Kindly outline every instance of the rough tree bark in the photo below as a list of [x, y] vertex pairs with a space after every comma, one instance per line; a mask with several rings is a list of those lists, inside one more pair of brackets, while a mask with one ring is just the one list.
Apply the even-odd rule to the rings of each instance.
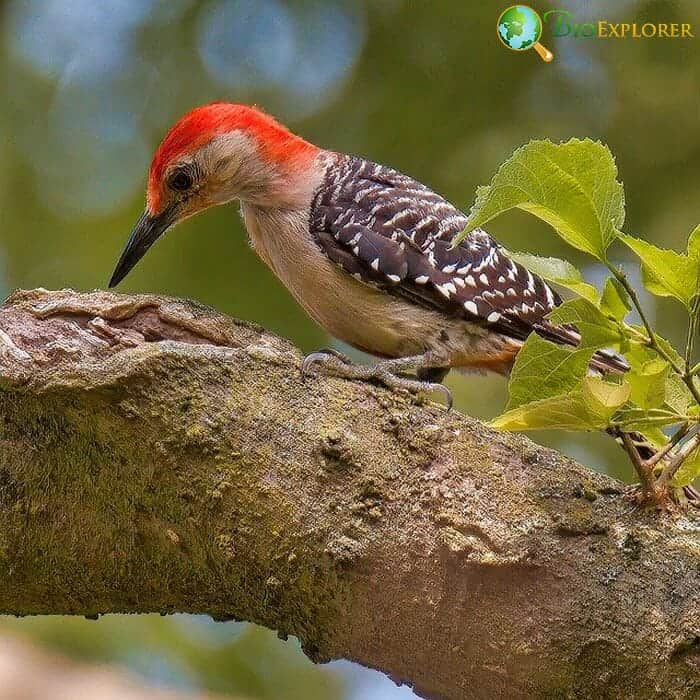
[[36, 291], [14, 293], [0, 309], [0, 611], [15, 614], [180, 611], [253, 621], [299, 637], [311, 659], [349, 658], [385, 672], [431, 698], [700, 698], [700, 526], [691, 516], [662, 516], [635, 510], [622, 485], [520, 437], [496, 433], [471, 418], [367, 384], [326, 378], [300, 379], [298, 351], [261, 329], [189, 302], [159, 297]]

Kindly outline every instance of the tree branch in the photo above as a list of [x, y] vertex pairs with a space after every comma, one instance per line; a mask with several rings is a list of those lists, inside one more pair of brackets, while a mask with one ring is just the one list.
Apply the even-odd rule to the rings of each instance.
[[15, 293], [0, 309], [0, 612], [15, 613], [193, 612], [253, 621], [299, 637], [311, 659], [349, 658], [384, 671], [430, 698], [522, 698], [583, 697], [690, 698], [700, 691], [700, 540], [697, 520], [635, 511], [620, 484], [517, 436], [499, 434], [470, 418], [371, 385], [328, 378], [300, 379], [298, 351], [258, 327], [230, 319], [190, 302], [158, 297], [36, 291]]

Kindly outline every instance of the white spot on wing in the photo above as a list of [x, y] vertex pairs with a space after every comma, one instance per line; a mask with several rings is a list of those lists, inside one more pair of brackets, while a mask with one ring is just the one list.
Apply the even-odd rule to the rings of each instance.
[[555, 300], [552, 291], [549, 286], [545, 284], [545, 288], [548, 306], [550, 307], [554, 307], [555, 305]]
[[451, 294], [456, 294], [456, 288], [454, 284], [448, 281], [447, 283], [435, 285], [437, 290], [444, 296], [449, 299]]
[[527, 287], [530, 292], [534, 293], [535, 291], [535, 281], [532, 275], [528, 270], [527, 272]]

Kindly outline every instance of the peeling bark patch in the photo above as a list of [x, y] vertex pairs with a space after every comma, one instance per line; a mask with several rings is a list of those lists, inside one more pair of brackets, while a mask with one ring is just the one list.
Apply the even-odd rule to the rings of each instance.
[[489, 551], [495, 554], [501, 554], [503, 548], [492, 540], [482, 527], [475, 523], [467, 522], [462, 516], [446, 511], [440, 511], [435, 518], [435, 522], [443, 531], [443, 541], [447, 542], [451, 550], [457, 541], [464, 543], [463, 549], [474, 549], [478, 551]]
[[161, 317], [157, 307], [147, 306], [133, 310], [133, 315], [123, 319], [112, 319], [95, 316], [78, 311], [55, 309], [50, 316], [43, 316], [44, 321], [70, 322], [104, 340], [112, 347], [133, 347], [141, 343], [163, 341], [167, 340], [191, 344], [205, 344], [221, 346], [225, 344], [209, 336], [197, 334], [187, 327], [178, 325]]
[[191, 345], [206, 345], [236, 348], [255, 343], [268, 343], [276, 348], [287, 349], [282, 342], [256, 325], [227, 318], [198, 303], [151, 295], [126, 296], [107, 292], [77, 293], [70, 290], [51, 292], [40, 290], [14, 292], [1, 307], [2, 323], [0, 329], [0, 368], [6, 358], [17, 364], [35, 364], [41, 367], [49, 367], [65, 362], [76, 362], [90, 358], [99, 360], [121, 351], [145, 344], [167, 341]]

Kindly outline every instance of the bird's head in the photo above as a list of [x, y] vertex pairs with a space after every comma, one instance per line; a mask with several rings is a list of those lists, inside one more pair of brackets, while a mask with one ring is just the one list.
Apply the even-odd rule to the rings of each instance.
[[251, 106], [226, 103], [214, 103], [196, 108], [185, 115], [171, 128], [155, 152], [149, 171], [146, 208], [133, 229], [109, 283], [110, 288], [117, 285], [129, 272], [163, 233], [177, 223], [207, 208], [239, 199], [264, 207], [292, 207], [302, 203], [306, 196], [304, 175], [319, 149], [292, 133], [267, 114]]

